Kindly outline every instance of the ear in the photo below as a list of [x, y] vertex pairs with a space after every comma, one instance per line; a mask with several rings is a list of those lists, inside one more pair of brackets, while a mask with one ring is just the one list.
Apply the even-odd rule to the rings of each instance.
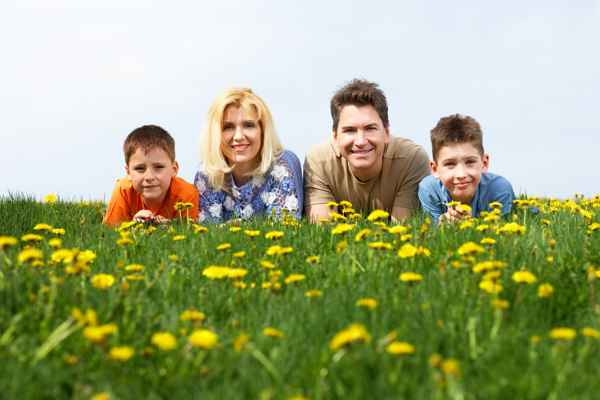
[[174, 161], [172, 167], [172, 171], [171, 176], [172, 178], [176, 177], [178, 172], [179, 166], [177, 161]]
[[434, 179], [440, 179], [440, 175], [439, 175], [437, 166], [434, 161], [430, 161], [430, 167], [432, 175], [436, 178]]
[[488, 171], [489, 165], [489, 156], [488, 154], [484, 154], [483, 161], [482, 174], [484, 174]]
[[132, 180], [129, 170], [128, 165], [125, 165], [126, 173], [126, 178], [130, 181]]
[[386, 144], [390, 143], [389, 142], [390, 135], [389, 126], [389, 122], [388, 124], [385, 131], [386, 136], [385, 143]]
[[334, 140], [337, 140], [337, 133], [335, 127], [332, 127], [333, 136]]

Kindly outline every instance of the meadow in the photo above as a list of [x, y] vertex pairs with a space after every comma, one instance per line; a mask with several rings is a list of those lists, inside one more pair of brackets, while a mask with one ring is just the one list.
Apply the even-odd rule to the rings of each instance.
[[49, 199], [41, 203], [31, 196], [18, 194], [0, 198], [0, 391], [2, 399], [296, 399], [596, 399], [600, 390], [597, 362], [600, 346], [600, 310], [596, 293], [600, 272], [600, 196], [567, 199], [521, 198], [504, 219], [494, 212], [452, 226], [438, 228], [420, 213], [397, 224], [378, 212], [358, 216], [348, 207], [331, 222], [318, 225], [283, 217], [244, 222], [239, 226], [203, 226], [185, 222], [161, 226], [126, 223], [115, 229], [101, 225], [105, 204]]

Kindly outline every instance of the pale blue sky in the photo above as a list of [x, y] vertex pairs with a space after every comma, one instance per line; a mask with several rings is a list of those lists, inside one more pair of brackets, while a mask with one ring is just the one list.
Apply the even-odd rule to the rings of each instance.
[[220, 92], [234, 85], [249, 86], [270, 105], [282, 143], [303, 159], [310, 146], [331, 136], [330, 97], [346, 81], [358, 77], [378, 82], [389, 100], [391, 134], [412, 139], [430, 153], [429, 132], [441, 117], [459, 112], [476, 118], [483, 126], [485, 151], [490, 154], [490, 171], [506, 176], [518, 193], [563, 198], [578, 192], [592, 195], [600, 192], [598, 153], [600, 149], [600, 1], [238, 1], [216, 2], [180, 1], [2, 1], [0, 7], [0, 120], [2, 124], [2, 155], [0, 159], [0, 195], [21, 192], [39, 197], [52, 193], [71, 200], [108, 199], [117, 179], [125, 176], [122, 142], [131, 130], [146, 124], [158, 124], [175, 136], [181, 178], [192, 181], [198, 154], [198, 138], [208, 107]]

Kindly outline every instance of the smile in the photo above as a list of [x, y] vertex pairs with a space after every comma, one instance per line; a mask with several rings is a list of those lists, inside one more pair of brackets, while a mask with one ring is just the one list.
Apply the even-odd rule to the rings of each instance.
[[458, 182], [460, 183], [456, 183], [455, 186], [459, 188], [463, 188], [468, 186], [471, 182]]
[[373, 150], [374, 149], [370, 149], [368, 150], [364, 150], [354, 151], [350, 150], [350, 153], [354, 154], [359, 155], [367, 154]]
[[242, 151], [250, 147], [250, 145], [248, 144], [246, 145], [235, 145], [231, 146], [234, 151]]

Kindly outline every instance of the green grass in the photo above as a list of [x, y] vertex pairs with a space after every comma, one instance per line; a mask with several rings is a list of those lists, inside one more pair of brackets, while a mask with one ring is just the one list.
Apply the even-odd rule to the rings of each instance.
[[[56, 398], [89, 399], [104, 392], [115, 398], [288, 399], [298, 394], [311, 399], [405, 398], [409, 399], [596, 398], [600, 386], [596, 365], [600, 341], [580, 334], [583, 327], [600, 330], [594, 274], [588, 275], [588, 266], [600, 267], [600, 229], [591, 230], [599, 220], [599, 200], [556, 201], [538, 200], [537, 214], [527, 208], [514, 211], [515, 223], [525, 226], [524, 234], [494, 233], [499, 225], [513, 221], [513, 214], [480, 232], [476, 226], [420, 229], [426, 222], [424, 215], [416, 215], [402, 223], [413, 237], [407, 242], [431, 251], [404, 260], [396, 254], [401, 239], [362, 218], [345, 237], [331, 233], [336, 224], [319, 226], [300, 221], [300, 226], [269, 219], [245, 222], [240, 232], [230, 232], [230, 227], [209, 226], [207, 232], [197, 234], [193, 225], [160, 226], [150, 234], [144, 226], [129, 228], [134, 244], [124, 247], [116, 243], [122, 233], [101, 225], [104, 205], [72, 202], [40, 203], [24, 194], [0, 198], [0, 236], [20, 237], [33, 232], [45, 237], [32, 245], [42, 251], [43, 268], [16, 260], [28, 243], [21, 241], [0, 252], [0, 392], [5, 399]], [[63, 229], [62, 248], [94, 251], [96, 259], [88, 265], [90, 272], [69, 273], [69, 265], [52, 262], [49, 240], [57, 235], [33, 230], [41, 222]], [[74, 319], [72, 309], [95, 310], [100, 324], [116, 323], [118, 330], [100, 343], [91, 343], [84, 335], [84, 325]], [[479, 288], [484, 273], [472, 273], [472, 265], [485, 260], [504, 261], [508, 266], [499, 269], [502, 292], [492, 295]], [[249, 286], [236, 290], [231, 279], [211, 280], [201, 274], [210, 265], [233, 266], [249, 270], [241, 280]], [[329, 345], [331, 338], [354, 323], [364, 324], [371, 337], [366, 344], [358, 340], [333, 351]], [[197, 329], [210, 329], [220, 337], [211, 349], [202, 349], [189, 344], [189, 335]], [[470, 240], [478, 244], [485, 236], [497, 240], [470, 261], [458, 254], [459, 247]], [[162, 351], [151, 343], [153, 333], [170, 332], [178, 338], [176, 349]], [[262, 282], [270, 282], [269, 273], [257, 261], [270, 259], [281, 273], [277, 290], [261, 289]], [[398, 356], [385, 352], [391, 338], [414, 345], [415, 353]], [[110, 359], [109, 348], [128, 345], [136, 354], [126, 362]], [[94, 287], [91, 278], [98, 274], [111, 274], [117, 281], [104, 291]], [[548, 335], [556, 327], [570, 327], [578, 332], [572, 340], [557, 340]], [[206, 314], [204, 322], [180, 321], [180, 315], [191, 307]], [[145, 265], [142, 281], [127, 281], [126, 265]], [[534, 284], [513, 282], [512, 275], [523, 268], [538, 278]], [[272, 244], [294, 248], [288, 255], [270, 256], [265, 253]], [[233, 349], [233, 340], [245, 332], [251, 339], [240, 352]], [[416, 272], [424, 278], [411, 284], [399, 280], [401, 272]], [[536, 295], [539, 284], [550, 283], [555, 291], [545, 299]], [[371, 249], [367, 243], [380, 240], [392, 244], [393, 250]], [[454, 359], [461, 371], [444, 373], [441, 363]], [[284, 338], [271, 338], [262, 333], [269, 326], [284, 332]], [[374, 310], [355, 305], [363, 297], [377, 300]], [[373, 230], [365, 241], [355, 242], [354, 236], [364, 227]], [[499, 297], [509, 302], [507, 310], [494, 308], [491, 301]], [[293, 273], [305, 275], [305, 279], [288, 285], [283, 280]], [[264, 238], [273, 229], [285, 234], [277, 241]], [[320, 297], [304, 296], [311, 288], [323, 291]], [[252, 241], [243, 230], [261, 230]], [[340, 253], [336, 244], [345, 239], [349, 245]], [[306, 257], [319, 255], [318, 263], [306, 263]], [[215, 250], [222, 243], [232, 244], [228, 250]], [[240, 260], [232, 255], [237, 251], [247, 252]]]

